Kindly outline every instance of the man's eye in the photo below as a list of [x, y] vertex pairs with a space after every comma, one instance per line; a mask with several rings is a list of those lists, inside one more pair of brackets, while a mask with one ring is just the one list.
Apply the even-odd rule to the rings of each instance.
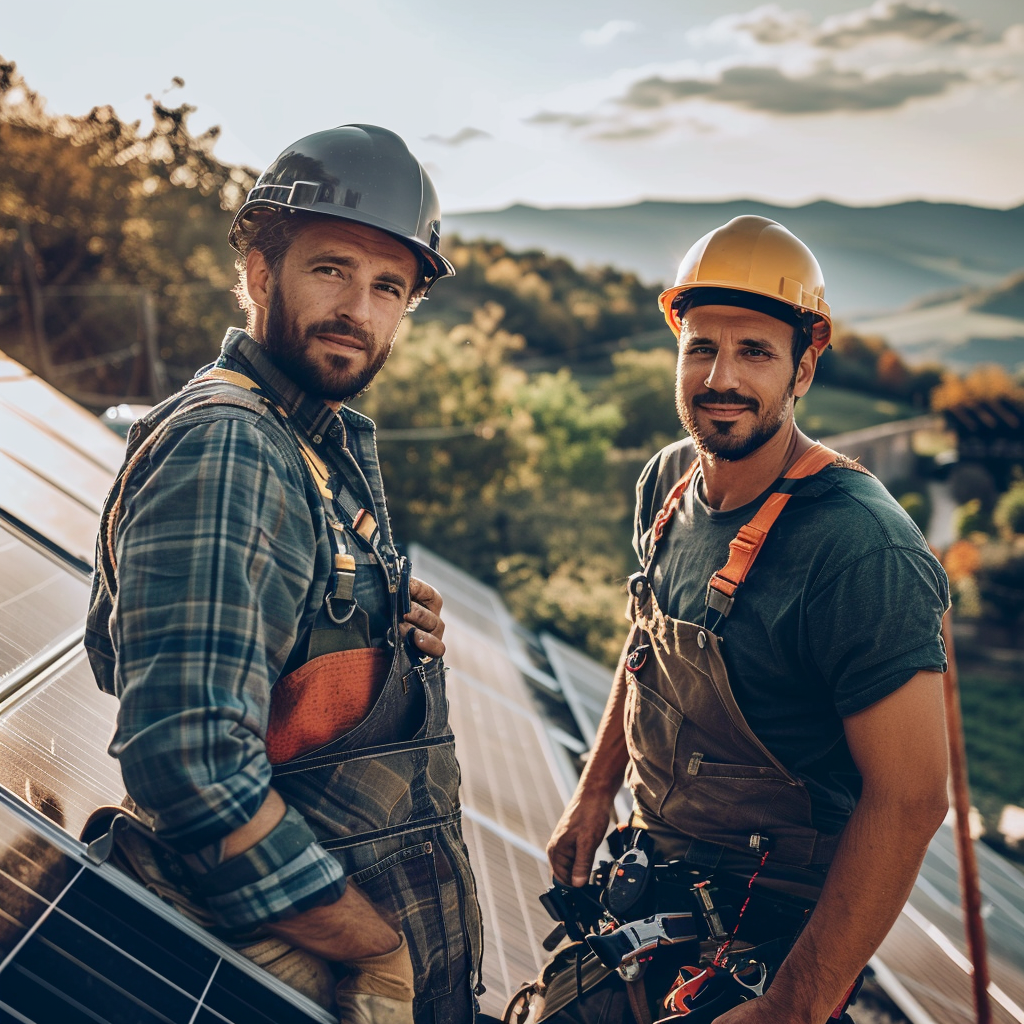
[[328, 265], [314, 268], [314, 273], [326, 276], [340, 276], [340, 270], [336, 267]]
[[395, 286], [390, 284], [382, 283], [378, 285], [378, 289], [388, 294], [400, 298], [401, 296], [400, 290]]

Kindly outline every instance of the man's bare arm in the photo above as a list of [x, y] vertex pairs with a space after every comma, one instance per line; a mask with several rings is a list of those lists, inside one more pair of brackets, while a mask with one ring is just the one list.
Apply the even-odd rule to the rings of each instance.
[[848, 743], [864, 782], [861, 798], [847, 825], [815, 910], [765, 996], [744, 1004], [718, 1018], [718, 1024], [823, 1024], [891, 928], [909, 895], [929, 842], [946, 814], [947, 749], [940, 673], [921, 671], [893, 694], [843, 721]]
[[628, 644], [623, 650], [593, 747], [573, 796], [563, 813], [548, 843], [547, 851], [554, 877], [564, 884], [579, 886], [586, 884], [589, 878], [595, 853], [608, 832], [613, 800], [621, 785], [628, 760], [624, 729], [624, 715], [626, 692], [625, 661], [628, 651]]

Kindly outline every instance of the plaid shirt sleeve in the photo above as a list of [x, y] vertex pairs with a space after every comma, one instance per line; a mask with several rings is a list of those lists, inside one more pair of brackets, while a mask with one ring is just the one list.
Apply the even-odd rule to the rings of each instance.
[[342, 868], [316, 842], [306, 822], [293, 812], [255, 848], [222, 866], [219, 854], [224, 836], [249, 821], [265, 800], [272, 776], [264, 745], [272, 684], [280, 675], [298, 634], [315, 570], [317, 540], [299, 467], [285, 457], [279, 437], [253, 413], [219, 410], [217, 418], [177, 428], [158, 443], [130, 480], [116, 538], [119, 590], [109, 628], [116, 655], [115, 685], [121, 708], [110, 752], [119, 760], [127, 791], [151, 815], [162, 838], [188, 856], [190, 865], [210, 873], [210, 909], [225, 927], [244, 928], [338, 899], [345, 888]]

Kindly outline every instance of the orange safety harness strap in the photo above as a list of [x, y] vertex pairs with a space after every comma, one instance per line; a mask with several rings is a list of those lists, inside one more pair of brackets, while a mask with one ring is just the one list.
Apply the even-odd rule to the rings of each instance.
[[[816, 474], [826, 467], [838, 463], [848, 465], [849, 461], [831, 449], [816, 443], [797, 460], [777, 483], [775, 488], [749, 523], [743, 525], [729, 545], [730, 553], [726, 565], [714, 573], [708, 583], [707, 605], [725, 617], [730, 611], [736, 591], [746, 579], [771, 529], [796, 489], [796, 482]], [[695, 459], [669, 493], [655, 518], [651, 532], [651, 547], [648, 554], [648, 565], [653, 560], [654, 550], [674, 516], [699, 464], [699, 460]], [[849, 467], [860, 469], [855, 463]]]
[[792, 495], [792, 489], [786, 486], [787, 481], [800, 480], [814, 475], [837, 460], [837, 453], [819, 444], [815, 444], [803, 454], [783, 476], [779, 488], [770, 495], [749, 523], [743, 525], [729, 545], [730, 553], [726, 565], [711, 576], [709, 587], [731, 599], [740, 585], [744, 582], [758, 555], [769, 532]]

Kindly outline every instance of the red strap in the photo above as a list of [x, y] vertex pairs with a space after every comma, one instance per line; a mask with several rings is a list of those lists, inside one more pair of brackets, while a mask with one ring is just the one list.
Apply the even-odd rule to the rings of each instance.
[[690, 464], [682, 476], [669, 493], [655, 518], [652, 528], [652, 540], [655, 545], [660, 541], [664, 532], [678, 508], [680, 502], [695, 471], [700, 461], [696, 457]]
[[[788, 492], [775, 492], [770, 495], [750, 522], [741, 527], [736, 536], [730, 543], [730, 555], [725, 566], [713, 574], [709, 583], [710, 587], [731, 598], [746, 578], [758, 555], [769, 532], [791, 496]], [[837, 459], [837, 453], [819, 444], [815, 444], [803, 454], [785, 474], [782, 479], [789, 480], [801, 479], [814, 475]]]

